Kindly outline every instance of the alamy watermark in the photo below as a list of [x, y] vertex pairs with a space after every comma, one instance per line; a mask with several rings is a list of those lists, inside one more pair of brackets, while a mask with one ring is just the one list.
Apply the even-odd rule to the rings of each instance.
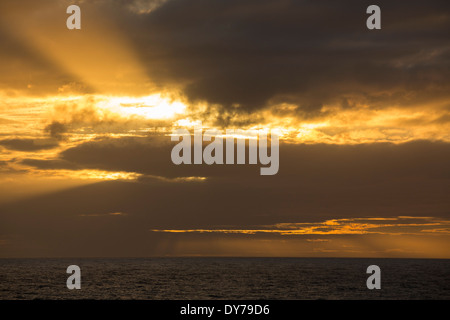
[[[81, 29], [81, 10], [79, 6], [75, 5], [71, 5], [67, 7], [66, 13], [71, 14], [66, 21], [66, 25], [69, 30], [77, 30]], [[366, 13], [371, 15], [366, 19], [366, 25], [369, 30], [377, 29], [381, 29], [381, 10], [379, 6], [375, 5], [371, 5], [366, 9]]]
[[[246, 150], [248, 144], [248, 164], [258, 164], [258, 159], [260, 164], [266, 166], [260, 168], [260, 175], [275, 175], [279, 169], [279, 138], [277, 134], [272, 131], [270, 134], [270, 155], [268, 151], [268, 133], [263, 130], [257, 130], [227, 129], [224, 134], [223, 130], [213, 129], [209, 129], [203, 130], [201, 123], [195, 126], [193, 134], [187, 129], [175, 129], [171, 135], [171, 141], [181, 141], [173, 147], [171, 154], [172, 162], [177, 165], [184, 164], [200, 164], [204, 163], [208, 165], [217, 164], [246, 164]], [[211, 141], [203, 150], [203, 141]]]
[[68, 278], [66, 282], [66, 284], [67, 288], [71, 290], [74, 289], [81, 289], [81, 270], [79, 266], [75, 265], [71, 265], [67, 267], [66, 273], [71, 274]]
[[381, 270], [379, 266], [375, 265], [370, 265], [367, 269], [367, 273], [372, 275], [367, 278], [366, 284], [367, 288], [371, 290], [374, 289], [381, 289]]

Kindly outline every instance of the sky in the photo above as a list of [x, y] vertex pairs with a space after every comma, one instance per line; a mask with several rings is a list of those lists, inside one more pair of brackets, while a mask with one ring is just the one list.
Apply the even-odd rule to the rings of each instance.
[[[450, 258], [450, 24], [449, 1], [376, 1], [381, 10], [381, 30], [369, 30], [366, 26], [368, 1], [295, 0], [99, 0], [93, 1], [1, 0], [0, 13], [0, 257], [105, 257], [216, 256]], [[176, 165], [171, 161], [172, 132], [177, 129], [191, 130], [201, 123], [203, 128], [261, 130], [279, 133], [279, 171], [274, 175], [260, 175], [260, 165]], [[81, 30], [68, 30], [66, 8], [73, 3], [81, 8]]]

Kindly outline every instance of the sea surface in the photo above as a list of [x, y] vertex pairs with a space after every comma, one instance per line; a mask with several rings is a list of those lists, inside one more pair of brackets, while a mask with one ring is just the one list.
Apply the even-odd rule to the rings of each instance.
[[[105, 259], [0, 259], [0, 299], [162, 299], [166, 300], [203, 299], [256, 299], [285, 300], [304, 299], [450, 299], [450, 260], [420, 259], [365, 259], [343, 258], [167, 258]], [[81, 268], [81, 290], [69, 290], [66, 286], [67, 279], [70, 275], [66, 273], [67, 266], [76, 264]], [[366, 273], [367, 267], [374, 264], [381, 268], [381, 290], [369, 290], [366, 285], [366, 280], [371, 275]]]

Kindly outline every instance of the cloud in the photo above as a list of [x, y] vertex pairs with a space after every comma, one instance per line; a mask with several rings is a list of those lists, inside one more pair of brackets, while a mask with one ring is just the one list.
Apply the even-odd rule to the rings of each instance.
[[[278, 174], [270, 178], [269, 181], [280, 180], [291, 181], [299, 176], [303, 180], [317, 182], [326, 180], [348, 182], [380, 181], [384, 179], [399, 179], [405, 177], [414, 177], [436, 179], [449, 179], [449, 173], [445, 165], [450, 159], [450, 144], [441, 142], [416, 141], [397, 145], [387, 143], [350, 145], [333, 145], [317, 144], [313, 145], [280, 143], [280, 170]], [[259, 169], [259, 165], [174, 165], [171, 160], [170, 154], [175, 142], [171, 142], [169, 136], [159, 135], [153, 135], [146, 137], [136, 137], [108, 138], [82, 143], [74, 147], [66, 149], [60, 153], [61, 159], [87, 168], [118, 171], [129, 171], [152, 175], [170, 177], [204, 176], [211, 177], [254, 177]]]
[[[5, 1], [0, 4], [2, 20], [6, 22], [0, 25], [0, 65], [3, 71], [0, 75], [0, 82], [2, 89], [12, 96], [19, 95], [35, 95], [52, 93], [56, 93], [58, 87], [68, 82], [71, 82], [77, 79], [66, 72], [53, 61], [33, 48], [30, 42], [22, 41], [17, 35], [17, 30], [11, 28], [3, 18], [8, 14], [8, 5], [12, 3], [11, 1]], [[23, 7], [32, 8], [32, 2], [26, 0], [17, 5], [21, 7], [20, 11], [24, 13]], [[45, 6], [45, 1], [41, 3]], [[51, 2], [47, 2], [47, 5], [51, 4]]]
[[25, 165], [35, 167], [33, 168], [48, 170], [48, 169], [55, 170], [60, 169], [77, 170], [82, 169], [82, 167], [74, 163], [68, 161], [57, 159], [50, 160], [44, 159], [37, 159], [25, 158], [20, 161], [20, 163]]
[[102, 213], [98, 214], [94, 213], [90, 214], [81, 214], [78, 216], [85, 217], [104, 217], [113, 216], [111, 217], [125, 216], [126, 214], [127, 213], [119, 212], [111, 212], [109, 213]]
[[[255, 234], [259, 233], [270, 234], [276, 234], [288, 236], [323, 235], [342, 235], [365, 234], [383, 234], [396, 235], [407, 234], [411, 235], [432, 234], [436, 233], [450, 235], [450, 221], [431, 217], [422, 218], [418, 217], [413, 219], [419, 221], [414, 223], [409, 221], [404, 217], [399, 217], [395, 218], [364, 218], [334, 219], [316, 223], [281, 223], [271, 226], [257, 226], [253, 228], [241, 229], [238, 227], [224, 229], [219, 227], [212, 229], [192, 229], [188, 230], [178, 229], [167, 230], [153, 229], [152, 232], [176, 233], [213, 233], [236, 234]], [[311, 240], [309, 241], [324, 241], [323, 240]]]
[[272, 104], [289, 103], [297, 105], [298, 112], [308, 115], [317, 114], [325, 105], [337, 103], [344, 109], [352, 106], [347, 100], [376, 107], [383, 107], [389, 104], [409, 105], [414, 102], [448, 98], [449, 85], [447, 68], [441, 68], [449, 62], [449, 48], [445, 44], [445, 30], [450, 27], [450, 20], [441, 13], [446, 5], [441, 1], [435, 1], [433, 6], [417, 1], [410, 2], [409, 6], [385, 1], [378, 3], [383, 13], [383, 26], [381, 32], [370, 32], [365, 26], [365, 10], [370, 3], [366, 1], [322, 1], [318, 2], [302, 1], [226, 1], [196, 0], [192, 1], [174, 0], [166, 3], [151, 14], [139, 18], [136, 25], [129, 22], [133, 17], [122, 15], [132, 30], [146, 30], [147, 41], [130, 34], [150, 75], [168, 85], [181, 85], [185, 94], [192, 100], [205, 100], [220, 107], [223, 112], [231, 110], [241, 113], [263, 109]]
[[[371, 31], [366, 28], [366, 9], [370, 1], [349, 0], [337, 2], [332, 0], [314, 1], [299, 1], [195, 0], [145, 1], [83, 1], [83, 10], [89, 13], [83, 22], [86, 26], [84, 38], [78, 39], [76, 43], [90, 53], [90, 57], [80, 61], [89, 63], [90, 69], [78, 64], [82, 49], [71, 60], [64, 57], [64, 53], [71, 53], [73, 42], [59, 41], [50, 59], [38, 50], [18, 41], [5, 29], [0, 35], [6, 39], [3, 63], [8, 68], [13, 57], [23, 64], [18, 71], [4, 73], [16, 77], [4, 86], [13, 89], [26, 87], [29, 80], [19, 76], [29, 67], [24, 62], [33, 60], [33, 73], [49, 80], [39, 90], [51, 87], [51, 93], [75, 83], [82, 86], [95, 81], [96, 90], [131, 91], [147, 82], [152, 82], [151, 90], [178, 90], [192, 101], [206, 101], [209, 105], [208, 112], [218, 111], [218, 122], [225, 122], [230, 114], [247, 114], [285, 103], [295, 105], [296, 113], [302, 117], [313, 117], [324, 112], [327, 106], [336, 105], [343, 109], [365, 106], [372, 108], [384, 108], [394, 105], [405, 108], [420, 105], [429, 109], [449, 99], [449, 54], [446, 32], [450, 27], [450, 19], [444, 13], [448, 8], [448, 2], [437, 0], [429, 2], [409, 1], [408, 5], [381, 0], [377, 4], [382, 8], [382, 30]], [[63, 5], [56, 6], [50, 1], [39, 3], [39, 8], [52, 18]], [[13, 11], [23, 13], [14, 2], [6, 1], [2, 12]], [[105, 40], [99, 37], [101, 29], [114, 26], [113, 31]], [[63, 41], [68, 33], [53, 31], [51, 35]], [[139, 70], [137, 78], [122, 76], [136, 69]], [[37, 25], [42, 25], [37, 16], [26, 16]], [[28, 0], [29, 7], [37, 11], [37, 5]], [[58, 30], [52, 23], [43, 27]], [[114, 54], [118, 50], [117, 60], [109, 60]], [[98, 65], [104, 67], [104, 72], [97, 72]], [[104, 51], [103, 47], [112, 47], [112, 52]], [[9, 43], [15, 43], [14, 49], [9, 49]], [[109, 87], [108, 80], [114, 81], [114, 86]], [[114, 41], [123, 45], [113, 46]], [[105, 26], [96, 22], [99, 18]], [[61, 63], [50, 63], [53, 59]], [[93, 51], [97, 42], [99, 47]]]
[[[114, 97], [98, 95], [85, 95], [83, 96], [72, 97], [69, 99], [55, 99], [56, 101], [49, 104], [50, 111], [52, 120], [43, 130], [56, 139], [63, 140], [75, 134], [131, 133], [136, 134], [142, 131], [170, 127], [177, 114], [165, 120], [164, 115], [160, 118], [151, 112], [159, 111], [163, 113], [172, 108], [171, 103], [155, 105], [162, 101], [165, 103], [171, 99], [167, 98], [167, 100], [155, 98], [156, 96], [135, 98], [125, 97]], [[156, 118], [147, 118], [146, 111]]]
[[51, 149], [58, 147], [58, 142], [53, 140], [47, 139], [4, 139], [0, 141], [0, 145], [8, 149], [27, 152], [30, 151], [35, 151]]
[[[121, 172], [139, 176], [133, 188], [128, 184], [129, 191], [135, 190], [134, 196], [124, 189], [123, 207], [110, 210], [121, 211], [130, 206], [141, 212], [146, 211], [148, 195], [156, 196], [159, 212], [166, 214], [185, 213], [189, 219], [189, 229], [221, 224], [242, 225], [262, 224], [271, 224], [282, 221], [304, 221], [309, 219], [364, 216], [445, 216], [450, 206], [447, 190], [450, 177], [447, 169], [450, 158], [450, 145], [446, 143], [420, 141], [396, 145], [387, 143], [360, 145], [306, 145], [280, 144], [280, 171], [274, 176], [259, 176], [259, 165], [174, 165], [169, 157], [173, 144], [167, 136], [139, 137], [109, 138], [82, 143], [61, 152], [59, 158], [51, 160], [37, 159], [25, 159], [22, 164], [30, 165], [49, 173], [53, 170], [71, 169], [76, 177], [77, 172], [88, 171], [107, 173]], [[165, 228], [175, 228], [170, 224]]]
[[[413, 250], [418, 257], [448, 257], [448, 229], [445, 233], [432, 231], [449, 225], [445, 211], [434, 210], [433, 218], [420, 215], [420, 209], [427, 213], [431, 212], [431, 207], [425, 208], [426, 201], [421, 201], [413, 194], [408, 200], [412, 205], [408, 208], [403, 206], [400, 198], [391, 208], [384, 202], [374, 205], [369, 198], [364, 204], [357, 200], [368, 196], [364, 193], [354, 194], [355, 198], [335, 198], [332, 190], [322, 185], [323, 195], [313, 196], [318, 190], [298, 190], [280, 189], [280, 185], [270, 190], [265, 186], [249, 188], [245, 182], [229, 184], [216, 183], [212, 180], [196, 184], [179, 184], [155, 180], [151, 183], [117, 181], [103, 182], [55, 192], [0, 205], [0, 236], [12, 240], [1, 254], [5, 256], [74, 256], [151, 256], [161, 254], [174, 254], [201, 253], [211, 255], [254, 255], [315, 256], [314, 250], [336, 250], [337, 255], [346, 255], [350, 244], [356, 252], [352, 256], [367, 257], [374, 251], [385, 257], [384, 249], [399, 248]], [[266, 230], [305, 231], [304, 237], [283, 235], [279, 232], [247, 233], [149, 232], [149, 230], [258, 230], [262, 228]], [[398, 210], [417, 215], [416, 220], [398, 217]], [[372, 220], [373, 210], [384, 215], [384, 220]], [[210, 243], [210, 249], [203, 252], [198, 243]], [[330, 212], [324, 215], [323, 206], [330, 206]], [[331, 241], [306, 241], [317, 238], [325, 238]], [[128, 213], [126, 215], [112, 216], [116, 212]], [[398, 193], [389, 195], [398, 199]], [[273, 245], [273, 251], [267, 251]], [[349, 201], [354, 202], [350, 208]], [[402, 193], [410, 192], [404, 189]]]
[[53, 121], [52, 123], [46, 126], [44, 130], [53, 138], [58, 140], [62, 140], [64, 138], [64, 134], [67, 132], [67, 128], [66, 125], [57, 121]]
[[132, 1], [129, 1], [128, 6], [129, 9], [133, 12], [139, 14], [149, 14], [165, 3], [165, 2], [169, 0], [136, 0]]

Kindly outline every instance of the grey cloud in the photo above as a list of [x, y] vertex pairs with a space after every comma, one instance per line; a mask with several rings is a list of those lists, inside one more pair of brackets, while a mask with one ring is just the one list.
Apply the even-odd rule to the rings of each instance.
[[[319, 144], [309, 145], [280, 143], [280, 170], [278, 174], [265, 180], [272, 181], [280, 180], [289, 181], [299, 178], [303, 180], [316, 181], [331, 179], [347, 182], [355, 180], [363, 181], [367, 179], [377, 181], [385, 179], [408, 177], [419, 177], [448, 179], [450, 172], [445, 169], [450, 157], [450, 144], [441, 142], [417, 141], [398, 145], [385, 143], [354, 145], [331, 145]], [[69, 148], [60, 154], [60, 159], [89, 168], [116, 171], [128, 171], [159, 176], [172, 177], [202, 176], [211, 177], [251, 177], [258, 176], [258, 180], [264, 180], [259, 175], [259, 165], [174, 165], [170, 157], [171, 149], [177, 142], [171, 142], [169, 136], [162, 136], [110, 138], [83, 143], [75, 147]]]
[[48, 125], [44, 128], [44, 131], [48, 133], [50, 136], [50, 137], [60, 140], [64, 138], [64, 134], [68, 131], [67, 128], [67, 126], [63, 123], [56, 121], [54, 121]]
[[50, 149], [57, 147], [59, 145], [57, 141], [46, 139], [4, 139], [0, 141], [0, 145], [8, 149], [20, 151], [36, 151]]
[[[447, 2], [435, 0], [432, 4], [421, 1], [411, 1], [406, 4], [383, 1], [377, 3], [382, 9], [382, 31], [368, 31], [365, 25], [366, 15], [365, 10], [371, 2], [365, 1], [220, 1], [198, 0], [190, 1], [174, 0], [166, 3], [150, 14], [141, 16], [133, 23], [126, 20], [126, 25], [133, 31], [130, 35], [150, 75], [162, 82], [184, 84], [184, 92], [193, 100], [203, 100], [221, 105], [225, 110], [238, 103], [241, 107], [238, 111], [243, 112], [261, 109], [272, 103], [289, 102], [297, 104], [300, 112], [308, 114], [319, 111], [324, 103], [339, 102], [348, 95], [361, 97], [364, 101], [379, 107], [386, 103], [411, 104], [409, 97], [413, 91], [417, 100], [429, 100], [438, 97], [448, 97], [449, 85], [448, 81], [449, 49], [446, 43], [446, 32], [450, 27], [450, 20], [441, 13], [449, 7]], [[126, 14], [121, 19], [132, 19]]]
[[[216, 105], [221, 114], [217, 122], [225, 122], [228, 112], [245, 113], [254, 112], [275, 104], [284, 102], [296, 104], [301, 116], [315, 116], [325, 104], [335, 103], [346, 109], [362, 102], [376, 109], [395, 104], [406, 106], [413, 104], [424, 104], [449, 98], [450, 55], [447, 32], [450, 28], [450, 20], [448, 16], [449, 2], [441, 0], [397, 2], [382, 0], [377, 2], [382, 11], [382, 30], [371, 31], [366, 28], [366, 8], [373, 2], [354, 0], [336, 1], [328, 0], [312, 1], [188, 0], [150, 1], [112, 1], [82, 2], [83, 11], [89, 19], [98, 16], [113, 22], [118, 27], [140, 61], [142, 68], [160, 88], [180, 88], [192, 101], [203, 100]], [[4, 44], [6, 57], [2, 61], [14, 55], [25, 61], [29, 55], [42, 60], [37, 53], [22, 44], [16, 44], [14, 51]], [[54, 70], [55, 66], [48, 65], [46, 74], [55, 76], [61, 84], [79, 81]], [[40, 6], [57, 8], [52, 1], [43, 1]], [[14, 42], [4, 29], [1, 37]], [[37, 5], [29, 2], [33, 9]]]
[[[70, 83], [77, 80], [77, 79], [63, 70], [56, 64], [33, 47], [31, 43], [19, 40], [15, 34], [11, 32], [10, 27], [5, 23], [0, 23], [0, 65], [2, 72], [0, 75], [0, 83], [3, 90], [15, 96], [14, 90], [21, 90], [22, 93], [34, 95], [53, 93], [57, 93], [60, 86], [66, 83]], [[8, 2], [1, 2], [0, 7], [3, 15], [8, 11], [7, 6]], [[21, 11], [31, 3], [22, 2]], [[43, 1], [42, 6], [47, 4]], [[54, 4], [50, 2], [46, 5]], [[12, 92], [7, 90], [12, 88]]]
[[[224, 194], [235, 194], [232, 189], [253, 188], [269, 193], [286, 201], [293, 197], [299, 199], [296, 208], [307, 206], [311, 210], [316, 211], [313, 203], [330, 213], [348, 201], [349, 210], [378, 211], [381, 204], [395, 211], [423, 210], [427, 208], [433, 211], [444, 212], [448, 209], [449, 203], [444, 191], [448, 188], [450, 173], [446, 165], [450, 160], [450, 145], [446, 143], [419, 141], [397, 145], [385, 143], [349, 146], [333, 145], [300, 145], [280, 144], [280, 170], [275, 176], [259, 176], [260, 165], [173, 165], [170, 158], [171, 143], [166, 141], [168, 137], [150, 138], [134, 138], [108, 139], [103, 141], [89, 142], [62, 152], [61, 158], [87, 168], [106, 170], [138, 172], [147, 175], [160, 176], [172, 178], [178, 177], [199, 176], [208, 177], [213, 184], [223, 184], [231, 189]], [[421, 205], [411, 205], [414, 201], [425, 202]], [[281, 204], [278, 200], [274, 200], [273, 205]]]
[[38, 169], [42, 169], [46, 170], [50, 169], [52, 170], [57, 169], [61, 169], [76, 170], [81, 169], [83, 168], [74, 163], [67, 161], [57, 159], [53, 160], [33, 159], [27, 158], [22, 160], [21, 159], [20, 163], [26, 165], [34, 167]]

